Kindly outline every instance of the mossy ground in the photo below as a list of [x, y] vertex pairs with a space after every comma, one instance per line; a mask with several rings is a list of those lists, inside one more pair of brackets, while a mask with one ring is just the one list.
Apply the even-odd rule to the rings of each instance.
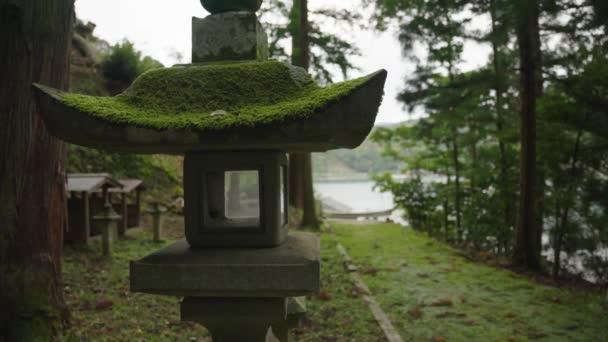
[[[293, 341], [384, 341], [383, 335], [367, 306], [343, 269], [341, 258], [336, 249], [336, 240], [343, 244], [358, 265], [365, 281], [405, 341], [608, 341], [608, 310], [602, 303], [602, 295], [577, 289], [545, 286], [509, 271], [471, 262], [460, 252], [414, 231], [390, 224], [356, 225], [332, 224], [333, 234], [322, 235], [322, 292], [308, 301], [309, 314], [302, 327], [292, 331]], [[129, 233], [129, 238], [117, 241], [112, 260], [100, 258], [98, 241], [88, 248], [66, 249], [64, 260], [64, 274], [67, 290], [67, 298], [72, 314], [72, 324], [67, 340], [86, 341], [208, 341], [205, 329], [195, 324], [179, 322], [179, 298], [129, 293], [128, 284], [128, 263], [161, 248], [181, 236], [182, 219], [169, 218], [165, 234], [168, 240], [160, 245], [150, 242], [150, 232]]]
[[[64, 274], [67, 301], [72, 313], [72, 326], [67, 335], [67, 341], [208, 341], [205, 329], [195, 324], [179, 322], [179, 298], [130, 293], [128, 279], [129, 261], [140, 258], [163, 247], [182, 236], [183, 219], [173, 217], [166, 220], [164, 234], [168, 241], [161, 244], [151, 243], [151, 231], [130, 233], [128, 238], [118, 241], [114, 246], [114, 254], [111, 260], [101, 258], [99, 241], [94, 242], [91, 247], [74, 249], [67, 247], [64, 254]], [[362, 341], [384, 341], [383, 335], [366, 305], [356, 292], [343, 268], [333, 240], [330, 236], [322, 236], [322, 294], [307, 301], [309, 314], [301, 327], [292, 331], [292, 341], [334, 341], [339, 342]]]
[[[309, 77], [302, 77], [301, 73], [292, 71], [286, 64], [275, 61], [264, 62], [239, 63], [154, 69], [142, 75], [127, 92], [115, 97], [95, 97], [73, 94], [64, 94], [61, 101], [69, 107], [111, 123], [158, 129], [194, 129], [202, 131], [209, 131], [280, 123], [291, 120], [305, 119], [317, 113], [331, 103], [349, 94], [368, 79], [362, 78], [321, 88], [316, 85]], [[226, 111], [227, 115], [210, 115], [218, 111]]]
[[335, 237], [342, 243], [359, 266], [365, 281], [405, 341], [591, 341], [608, 341], [608, 310], [603, 302], [603, 294], [568, 288], [558, 288], [542, 285], [522, 276], [509, 271], [471, 262], [459, 251], [429, 238], [423, 234], [393, 224], [373, 224], [369, 225], [333, 224]]

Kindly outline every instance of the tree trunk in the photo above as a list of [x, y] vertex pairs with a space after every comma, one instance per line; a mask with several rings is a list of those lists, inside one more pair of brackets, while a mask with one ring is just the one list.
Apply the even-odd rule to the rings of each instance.
[[459, 147], [457, 141], [457, 133], [455, 127], [453, 130], [453, 151], [454, 175], [455, 193], [454, 198], [456, 221], [457, 242], [462, 243], [464, 234], [462, 226], [462, 210], [461, 205], [462, 205], [460, 176]]
[[[545, 201], [546, 180], [545, 165], [544, 161], [541, 159], [537, 159], [535, 199], [535, 232], [536, 258], [542, 261], [542, 238], [544, 231]], [[539, 18], [541, 12], [537, 12], [536, 20], [533, 21], [532, 33], [533, 33], [536, 62], [536, 97], [538, 98], [542, 97], [544, 93], [543, 80], [541, 42]]]
[[556, 218], [560, 217], [560, 215], [559, 196], [556, 197], [555, 213], [556, 221], [554, 226], [553, 239], [553, 253], [554, 253], [553, 257], [552, 276], [555, 278], [557, 278], [559, 274], [559, 270], [561, 269], [561, 251], [563, 236], [562, 231], [560, 227], [560, 220]]
[[521, 153], [519, 210], [513, 261], [515, 265], [534, 270], [540, 270], [540, 252], [537, 245], [537, 229], [535, 217], [536, 147], [536, 105], [538, 88], [537, 81], [538, 64], [539, 60], [536, 35], [534, 29], [538, 27], [539, 13], [539, 5], [537, 0], [518, 0], [516, 4], [517, 28], [517, 38], [520, 56], [521, 108]]
[[[570, 211], [575, 202], [575, 185], [577, 181], [576, 177], [578, 168], [577, 167], [579, 157], [581, 141], [583, 132], [583, 128], [581, 126], [578, 130], [570, 163], [570, 175], [563, 198], [563, 211], [560, 216], [558, 211], [556, 211], [557, 231], [554, 247], [554, 251], [557, 255], [556, 260], [555, 258], [552, 273], [553, 277], [557, 278], [561, 267], [561, 263], [560, 254], [562, 249], [564, 238], [568, 224]], [[589, 121], [589, 116], [587, 112], [583, 123]], [[560, 200], [559, 196], [556, 200]]]
[[[316, 213], [313, 184], [311, 153], [292, 153], [290, 156], [290, 205], [297, 209], [302, 211], [302, 220], [298, 225], [316, 229], [320, 228]], [[292, 51], [292, 64], [304, 68], [308, 70], [310, 61], [309, 38], [308, 5], [308, 0], [294, 0], [291, 15]]]
[[[451, 238], [449, 232], [449, 193], [445, 193], [444, 200], [443, 199], [444, 216], [444, 220], [445, 240], [449, 242]], [[446, 167], [446, 191], [450, 191], [449, 190], [451, 183], [451, 175], [449, 171], [449, 168]]]
[[69, 51], [74, 10], [74, 0], [0, 0], [0, 79], [3, 85], [0, 90], [0, 189], [0, 283], [0, 341], [51, 341], [57, 339], [67, 316], [67, 311], [64, 301], [61, 274], [61, 254], [63, 230], [66, 223], [65, 160], [66, 149], [64, 144], [48, 135], [32, 97], [32, 83], [36, 82], [62, 89], [67, 89], [69, 78]]
[[[502, 237], [510, 235], [510, 227], [513, 225], [513, 199], [509, 190], [510, 186], [509, 181], [509, 168], [505, 141], [503, 136], [505, 131], [504, 122], [504, 108], [503, 110], [505, 88], [503, 76], [506, 72], [500, 61], [500, 48], [497, 39], [498, 34], [497, 13], [496, 5], [495, 1], [491, 1], [490, 6], [492, 33], [493, 66], [495, 74], [495, 78], [494, 89], [496, 93], [495, 112], [496, 110], [496, 129], [498, 138], [499, 152], [499, 189], [503, 202], [503, 226], [501, 230], [509, 234], [501, 233]], [[505, 238], [498, 238], [503, 241], [504, 251], [508, 250]]]

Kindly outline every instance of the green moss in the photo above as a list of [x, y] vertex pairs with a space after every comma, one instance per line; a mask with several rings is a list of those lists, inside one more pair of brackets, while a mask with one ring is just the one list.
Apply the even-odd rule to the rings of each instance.
[[506, 270], [468, 261], [463, 253], [411, 229], [391, 224], [348, 225], [334, 223], [331, 227], [336, 237], [345, 247], [361, 271], [364, 280], [405, 341], [431, 341], [435, 340], [458, 341], [608, 341], [608, 309], [602, 305], [603, 293], [567, 287], [557, 288], [543, 285], [521, 275]]
[[[220, 130], [238, 127], [250, 127], [308, 118], [335, 101], [349, 94], [367, 80], [364, 78], [320, 88], [308, 76], [303, 79], [293, 67], [277, 61], [178, 67], [151, 70], [140, 77], [125, 93], [115, 97], [93, 97], [66, 93], [62, 99], [64, 104], [77, 110], [112, 123], [158, 129], [175, 129]], [[218, 110], [226, 111], [228, 115], [211, 115]]]

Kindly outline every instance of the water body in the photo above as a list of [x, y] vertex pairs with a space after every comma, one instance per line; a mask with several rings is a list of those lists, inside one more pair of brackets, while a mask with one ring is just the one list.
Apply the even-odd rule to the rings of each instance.
[[[314, 186], [315, 191], [318, 197], [325, 198], [329, 198], [349, 207], [351, 212], [361, 213], [386, 211], [395, 208], [395, 205], [392, 193], [388, 192], [383, 193], [374, 188], [375, 182], [370, 180], [355, 180], [353, 181], [315, 181]], [[395, 222], [404, 225], [408, 224], [403, 218], [403, 211], [399, 209], [394, 211], [390, 216], [384, 217], [380, 217], [379, 220], [384, 220], [389, 219]]]
[[327, 181], [315, 182], [314, 187], [316, 192], [322, 197], [329, 197], [351, 208], [353, 212], [372, 212], [388, 210], [394, 207], [393, 197], [391, 193], [382, 193], [374, 189], [374, 182], [370, 180], [363, 180], [359, 181]]

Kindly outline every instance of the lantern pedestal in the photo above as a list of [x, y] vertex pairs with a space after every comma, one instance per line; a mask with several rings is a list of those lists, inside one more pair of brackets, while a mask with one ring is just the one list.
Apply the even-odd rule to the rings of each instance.
[[320, 238], [314, 234], [297, 232], [289, 234], [284, 244], [274, 248], [193, 248], [184, 240], [130, 264], [131, 291], [136, 292], [184, 297], [181, 307], [181, 320], [202, 323], [211, 333], [214, 341], [250, 341], [254, 342], [273, 341], [287, 341], [289, 329], [297, 326], [306, 311], [303, 298], [294, 298], [319, 292], [320, 282]]
[[275, 248], [191, 248], [186, 241], [180, 241], [140, 260], [131, 262], [130, 269], [131, 291], [153, 294], [205, 298], [281, 298], [310, 295], [319, 291], [320, 281], [320, 238], [313, 233], [290, 233], [284, 244]]
[[288, 330], [298, 326], [300, 319], [304, 317], [306, 309], [299, 298], [206, 298], [186, 297], [181, 304], [181, 321], [190, 321], [202, 324], [210, 331], [214, 342], [233, 341], [249, 341], [256, 342], [279, 341], [284, 342], [288, 341]]

